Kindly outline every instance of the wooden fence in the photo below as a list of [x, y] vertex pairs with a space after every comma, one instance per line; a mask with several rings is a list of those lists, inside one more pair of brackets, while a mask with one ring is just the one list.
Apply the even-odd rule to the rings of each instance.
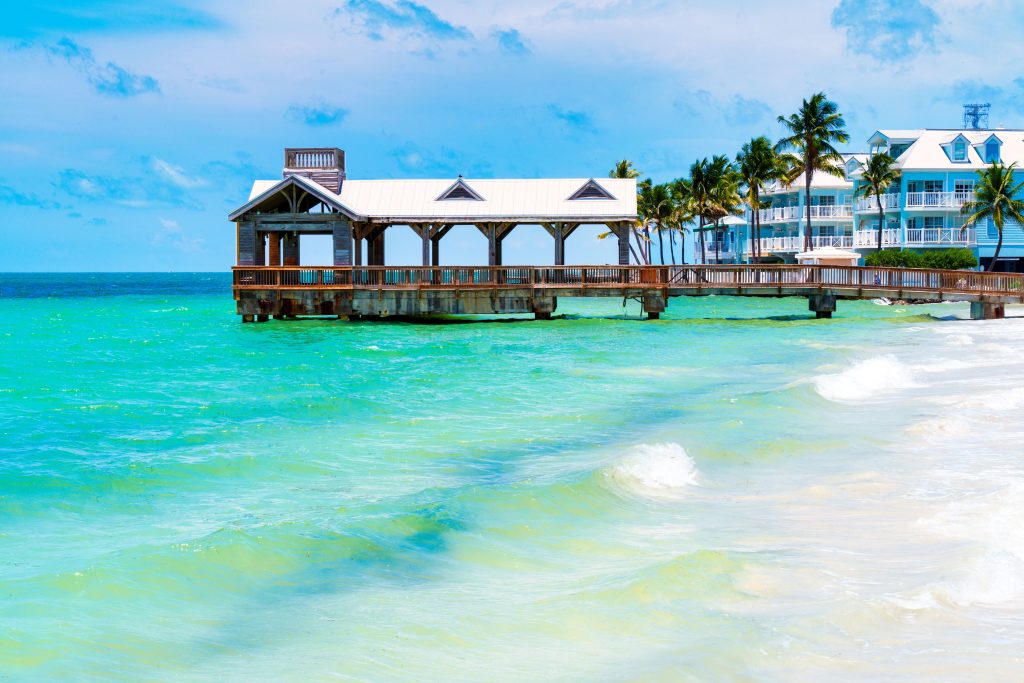
[[748, 265], [652, 266], [466, 266], [410, 267], [371, 266], [361, 267], [234, 267], [234, 289], [461, 289], [484, 288], [566, 288], [589, 290], [635, 288], [666, 289], [803, 289], [807, 288], [881, 291], [940, 292], [953, 294], [1019, 296], [1024, 300], [1024, 275], [973, 271], [809, 265]]

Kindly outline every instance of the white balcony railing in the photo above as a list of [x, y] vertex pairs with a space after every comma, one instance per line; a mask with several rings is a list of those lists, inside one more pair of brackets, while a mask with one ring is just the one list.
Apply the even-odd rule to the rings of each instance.
[[[765, 208], [759, 211], [759, 218], [762, 223], [799, 220], [805, 216], [805, 210], [797, 206]], [[810, 207], [811, 220], [826, 219], [851, 218], [853, 214], [853, 207], [849, 205], [819, 205]]]
[[950, 228], [908, 228], [906, 232], [906, 244], [911, 246], [924, 245], [948, 245], [967, 246], [976, 244], [976, 231], [972, 228], [964, 230], [957, 227]]
[[[869, 229], [865, 230], [856, 230], [854, 234], [854, 247], [859, 248], [873, 248], [877, 247], [878, 241], [878, 233], [877, 229]], [[895, 247], [900, 245], [900, 230], [889, 228], [882, 231], [882, 247]]]
[[781, 236], [773, 237], [761, 238], [760, 242], [761, 252], [765, 253], [772, 252], [791, 252], [802, 251], [803, 246], [802, 239], [796, 236]]
[[717, 242], [713, 240], [706, 241], [705, 248], [706, 252], [709, 258], [713, 258], [715, 255], [717, 246], [717, 253], [722, 257], [731, 257], [735, 256], [735, 245], [727, 242]]
[[[878, 211], [878, 202], [876, 197], [862, 197], [857, 199], [856, 204], [856, 209], [858, 212], [865, 211]], [[900, 195], [893, 193], [881, 195], [881, 202], [884, 210], [900, 209]]]
[[965, 203], [974, 199], [974, 192], [908, 192], [906, 195], [906, 204], [907, 208], [950, 208], [959, 209]]
[[787, 207], [778, 207], [763, 209], [759, 210], [759, 218], [762, 223], [768, 223], [773, 222], [798, 220], [800, 216], [800, 208], [797, 206], [791, 206]]
[[811, 240], [813, 249], [828, 248], [834, 248], [847, 249], [853, 247], [853, 234], [849, 235], [821, 236], [812, 236]]
[[825, 205], [813, 206], [810, 207], [811, 219], [822, 218], [848, 218], [852, 217], [852, 206], [846, 205]]

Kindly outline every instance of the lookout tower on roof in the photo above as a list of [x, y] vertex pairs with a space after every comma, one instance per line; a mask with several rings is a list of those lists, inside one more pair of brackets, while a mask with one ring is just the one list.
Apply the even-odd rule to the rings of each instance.
[[282, 177], [286, 178], [291, 175], [298, 175], [312, 180], [324, 188], [336, 194], [340, 193], [342, 183], [345, 179], [345, 154], [343, 150], [336, 148], [286, 148], [283, 172]]
[[989, 121], [990, 103], [969, 103], [963, 105], [963, 125], [965, 129], [981, 130], [989, 128]]

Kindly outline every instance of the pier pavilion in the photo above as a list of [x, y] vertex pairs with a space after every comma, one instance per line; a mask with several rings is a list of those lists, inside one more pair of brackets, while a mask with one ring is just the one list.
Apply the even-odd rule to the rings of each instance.
[[331, 149], [286, 149], [282, 180], [256, 180], [248, 202], [228, 217], [237, 224], [237, 264], [241, 266], [299, 266], [302, 235], [332, 235], [335, 266], [384, 266], [387, 230], [403, 225], [413, 230], [422, 242], [422, 266], [438, 266], [442, 240], [455, 225], [475, 226], [487, 239], [487, 265], [502, 266], [502, 242], [520, 224], [540, 225], [553, 237], [553, 264], [565, 265], [566, 241], [581, 224], [605, 225], [618, 239], [618, 264], [629, 264], [629, 231], [637, 219], [635, 179], [593, 178], [561, 179], [471, 179], [347, 180], [343, 150]]
[[[808, 298], [809, 308], [820, 318], [831, 317], [837, 300], [880, 297], [970, 302], [974, 318], [1002, 318], [1006, 303], [1024, 303], [1024, 275], [914, 269], [867, 268], [833, 265], [787, 265], [671, 266], [629, 265], [629, 235], [636, 221], [636, 183], [634, 179], [400, 180], [348, 180], [345, 176], [344, 151], [331, 149], [286, 149], [282, 180], [256, 181], [248, 202], [229, 215], [237, 229], [237, 259], [233, 274], [233, 291], [243, 322], [263, 321], [273, 317], [531, 313], [549, 319], [560, 297], [598, 296], [640, 300], [649, 318], [658, 318], [670, 297], [720, 295], [767, 297], [799, 296]], [[582, 224], [601, 224], [618, 238], [617, 265], [564, 266], [566, 239]], [[553, 266], [504, 266], [500, 244], [517, 225], [541, 224], [554, 239]], [[440, 266], [438, 258], [442, 238], [456, 225], [472, 225], [488, 238], [488, 266]], [[385, 266], [385, 231], [407, 225], [422, 239], [422, 263], [418, 266]], [[300, 264], [301, 236], [330, 235], [333, 240], [333, 265]]]

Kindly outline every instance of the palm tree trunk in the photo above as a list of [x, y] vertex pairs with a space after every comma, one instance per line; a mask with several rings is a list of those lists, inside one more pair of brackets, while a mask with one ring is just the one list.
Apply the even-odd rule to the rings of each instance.
[[879, 214], [879, 221], [877, 243], [877, 247], [880, 252], [882, 249], [884, 217], [884, 209], [883, 209], [880, 195], [876, 193], [876, 199], [878, 204]]
[[671, 228], [669, 232], [670, 242], [670, 254], [672, 265], [676, 265], [676, 261], [674, 249], [675, 243], [674, 234], [676, 229]]
[[662, 229], [660, 223], [656, 225], [658, 237], [660, 259], [661, 265], [665, 265], [664, 252], [663, 238]]
[[714, 226], [715, 244], [715, 250], [716, 262], [720, 263], [721, 261], [720, 250], [721, 234], [719, 225], [719, 221], [716, 219]]
[[1000, 252], [1003, 240], [1003, 230], [1002, 226], [997, 225], [998, 238], [995, 251], [988, 267], [985, 271], [989, 272], [993, 272]]
[[707, 262], [706, 249], [704, 230], [704, 217], [702, 216], [699, 222], [699, 238], [701, 249], [701, 264], [705, 266]]
[[634, 227], [632, 232], [637, 243], [637, 247], [641, 258], [638, 257], [638, 263], [642, 265], [649, 265], [649, 259], [646, 254], [642, 239], [638, 230]]
[[633, 256], [633, 257], [638, 265], [642, 265], [642, 261], [640, 257], [634, 248], [632, 243], [627, 240], [628, 247]]
[[759, 209], [760, 204], [759, 199], [759, 194], [756, 188], [751, 188], [752, 195], [754, 200], [754, 206], [759, 208], [752, 208], [752, 233], [753, 241], [751, 250], [754, 264], [760, 261], [760, 251], [761, 247], [760, 242]]
[[806, 212], [806, 220], [804, 240], [804, 247], [805, 251], [811, 251], [812, 247], [811, 232], [811, 198], [810, 191], [812, 175], [809, 164], [805, 163], [805, 190]]

